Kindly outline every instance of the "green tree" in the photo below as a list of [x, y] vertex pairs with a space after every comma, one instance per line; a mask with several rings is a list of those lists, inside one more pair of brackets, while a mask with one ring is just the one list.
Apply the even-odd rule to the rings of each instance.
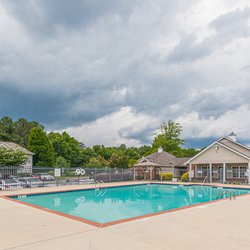
[[109, 160], [110, 167], [115, 168], [128, 168], [129, 162], [129, 160], [127, 156], [123, 154], [119, 153], [113, 153]]
[[64, 157], [60, 156], [56, 158], [55, 166], [57, 167], [64, 168], [70, 167], [70, 164]]
[[15, 123], [14, 121], [14, 127], [15, 141], [16, 143], [25, 147], [27, 147], [29, 134], [30, 134], [31, 129], [36, 127], [44, 129], [43, 128], [43, 126], [37, 122], [36, 121], [32, 121], [30, 122], [23, 118], [19, 118]]
[[55, 157], [54, 156], [54, 151], [52, 145], [49, 140], [45, 132], [40, 128], [33, 128], [30, 133], [28, 140], [28, 148], [31, 152], [35, 153], [34, 158], [34, 165], [37, 166], [54, 166]]
[[9, 117], [5, 116], [1, 118], [0, 123], [0, 140], [5, 141], [15, 141], [14, 130], [14, 125], [13, 120]]
[[174, 121], [169, 120], [167, 123], [163, 122], [160, 127], [161, 131], [161, 134], [157, 135], [154, 140], [152, 144], [152, 149], [155, 150], [160, 147], [162, 147], [164, 151], [168, 152], [176, 156], [181, 156], [181, 146], [185, 140], [181, 139], [182, 126], [178, 123], [172, 122]]
[[28, 156], [21, 151], [19, 150], [8, 149], [4, 147], [0, 147], [0, 166], [20, 166], [24, 164], [27, 161], [28, 157]]
[[193, 148], [182, 148], [182, 157], [192, 157], [199, 153], [201, 150]]
[[30, 132], [31, 129], [35, 127], [39, 127], [43, 129], [43, 126], [37, 122], [36, 121], [32, 121], [30, 122], [23, 118], [19, 118], [17, 121], [13, 122], [13, 120], [9, 117], [5, 116], [0, 119], [0, 140], [5, 141], [9, 141], [14, 142], [25, 147], [27, 147], [28, 139]]
[[101, 168], [108, 167], [109, 165], [108, 161], [106, 161], [103, 157], [99, 156], [95, 157], [90, 158], [89, 162], [86, 166], [86, 167], [93, 168]]

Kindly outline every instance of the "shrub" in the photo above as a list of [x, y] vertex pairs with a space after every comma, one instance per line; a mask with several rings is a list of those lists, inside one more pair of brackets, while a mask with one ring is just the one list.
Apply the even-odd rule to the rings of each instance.
[[71, 171], [68, 169], [64, 169], [63, 173], [62, 171], [62, 176], [65, 177], [71, 177], [76, 176], [76, 175], [75, 171]]
[[47, 174], [50, 175], [54, 176], [54, 171], [48, 171]]
[[185, 182], [189, 181], [189, 174], [190, 173], [186, 172], [181, 176], [181, 181], [184, 182]]
[[144, 178], [144, 176], [137, 176], [137, 180], [143, 180]]
[[173, 173], [162, 173], [159, 175], [161, 180], [161, 177], [163, 181], [165, 181], [172, 180], [173, 176]]

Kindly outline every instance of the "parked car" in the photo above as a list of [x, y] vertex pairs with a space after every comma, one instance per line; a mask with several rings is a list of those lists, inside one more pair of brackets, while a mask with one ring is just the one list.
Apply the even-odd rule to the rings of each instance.
[[44, 185], [44, 183], [40, 180], [36, 178], [28, 177], [24, 178], [20, 178], [19, 181], [20, 182], [22, 183], [23, 187], [32, 187], [30, 188], [37, 187], [43, 187]]
[[16, 180], [12, 179], [4, 179], [0, 180], [0, 190], [18, 189], [23, 187], [22, 183]]
[[39, 173], [33, 176], [33, 177], [38, 179], [42, 181], [54, 181], [55, 179], [55, 177], [51, 175], [47, 174]]

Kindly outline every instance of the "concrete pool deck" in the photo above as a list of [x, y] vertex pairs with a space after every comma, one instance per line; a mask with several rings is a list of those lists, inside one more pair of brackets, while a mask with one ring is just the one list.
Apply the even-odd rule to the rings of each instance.
[[[214, 203], [207, 204], [155, 216], [123, 223], [104, 228], [100, 228], [47, 212], [38, 209], [1, 198], [0, 203], [0, 249], [18, 249], [22, 250], [30, 249], [34, 250], [39, 249], [98, 249], [102, 250], [109, 249], [128, 249], [132, 250], [137, 249], [203, 249], [250, 249], [250, 237], [249, 233], [250, 219], [250, 195], [238, 197], [235, 200], [224, 200]], [[78, 189], [93, 187], [93, 183], [92, 185], [53, 187], [8, 191], [1, 191], [0, 196], [33, 193], [41, 193], [54, 191]], [[109, 183], [104, 185], [111, 186], [143, 183], [141, 182], [126, 182], [124, 183]], [[239, 186], [248, 188], [250, 186]], [[238, 187], [234, 185], [231, 187]]]

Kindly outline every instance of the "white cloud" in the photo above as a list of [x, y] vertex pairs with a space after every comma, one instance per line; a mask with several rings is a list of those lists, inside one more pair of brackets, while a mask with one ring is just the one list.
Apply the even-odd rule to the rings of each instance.
[[189, 114], [183, 115], [178, 117], [177, 121], [181, 123], [184, 129], [183, 132], [183, 136], [186, 138], [199, 138], [220, 137], [226, 135], [233, 131], [242, 139], [250, 138], [250, 130], [249, 126], [250, 122], [250, 109], [249, 105], [243, 105], [234, 110], [227, 111], [222, 115], [218, 117], [211, 116], [206, 118], [201, 116], [195, 111]]
[[[125, 144], [128, 146], [140, 145], [142, 141], [152, 141], [153, 134], [148, 131], [154, 131], [157, 127], [160, 121], [155, 118], [142, 113], [138, 113], [130, 107], [124, 107], [117, 111], [98, 119], [94, 122], [90, 123], [77, 127], [71, 127], [64, 130], [79, 140], [90, 146], [98, 144], [103, 144], [111, 146], [115, 145], [118, 146], [121, 144]], [[140, 135], [146, 130], [145, 138], [141, 138]]]

